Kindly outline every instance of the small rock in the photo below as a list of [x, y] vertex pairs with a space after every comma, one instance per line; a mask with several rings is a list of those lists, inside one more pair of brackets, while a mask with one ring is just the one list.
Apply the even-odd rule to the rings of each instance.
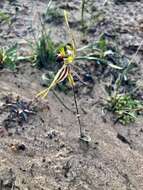
[[9, 145], [12, 151], [17, 152], [21, 151], [25, 151], [26, 150], [26, 146], [24, 144], [20, 144], [18, 143], [16, 144], [11, 144]]

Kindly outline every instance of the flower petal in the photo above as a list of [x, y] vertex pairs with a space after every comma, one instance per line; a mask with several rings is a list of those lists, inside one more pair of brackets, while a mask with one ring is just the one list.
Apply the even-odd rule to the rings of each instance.
[[67, 65], [64, 64], [60, 70], [58, 72], [52, 82], [50, 86], [44, 90], [40, 92], [35, 96], [37, 97], [41, 97], [45, 98], [48, 94], [51, 89], [52, 88], [57, 84], [65, 80], [66, 77], [68, 76], [70, 69]]

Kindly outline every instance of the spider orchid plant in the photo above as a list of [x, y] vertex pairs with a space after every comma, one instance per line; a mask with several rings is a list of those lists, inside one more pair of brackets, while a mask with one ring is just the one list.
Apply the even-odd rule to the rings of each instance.
[[[84, 141], [84, 142], [88, 143], [91, 139], [90, 137], [85, 135], [82, 130], [82, 126], [80, 120], [80, 116], [78, 108], [77, 103], [76, 97], [74, 89], [75, 83], [73, 77], [74, 70], [73, 72], [72, 67], [74, 60], [75, 60], [77, 51], [74, 38], [69, 26], [68, 19], [68, 15], [66, 11], [64, 11], [64, 15], [66, 24], [69, 32], [69, 34], [71, 38], [71, 42], [66, 44], [66, 45], [59, 48], [59, 51], [57, 55], [57, 63], [58, 61], [63, 63], [62, 67], [59, 70], [55, 76], [49, 87], [42, 91], [37, 94], [36, 97], [41, 97], [45, 98], [48, 94], [50, 90], [58, 84], [63, 81], [67, 78], [73, 90], [74, 94], [74, 100], [76, 108], [76, 112], [79, 125], [80, 129], [80, 140]], [[75, 75], [79, 76], [77, 74]], [[79, 79], [80, 81], [80, 79], [78, 76]]]

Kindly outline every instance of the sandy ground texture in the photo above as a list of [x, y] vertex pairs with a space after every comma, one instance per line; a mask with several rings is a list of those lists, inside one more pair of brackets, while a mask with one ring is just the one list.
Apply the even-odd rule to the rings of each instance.
[[[28, 122], [21, 126], [9, 127], [9, 131], [4, 133], [0, 138], [0, 190], [143, 190], [143, 128], [142, 124], [143, 120], [140, 116], [136, 123], [128, 126], [123, 126], [119, 124], [114, 125], [109, 115], [104, 121], [102, 114], [102, 108], [100, 104], [101, 98], [106, 96], [103, 87], [104, 81], [99, 80], [94, 71], [92, 72], [95, 82], [91, 92], [85, 87], [81, 90], [78, 99], [78, 105], [80, 109], [82, 124], [87, 134], [91, 136], [91, 141], [88, 146], [84, 143], [79, 141], [79, 130], [78, 123], [74, 114], [64, 108], [50, 91], [47, 102], [47, 99], [42, 103], [47, 109], [40, 110], [35, 115], [31, 115]], [[130, 56], [135, 52], [141, 41], [143, 34], [143, 1], [115, 1], [109, 0], [105, 6], [103, 6], [104, 1], [101, 0], [97, 1], [93, 0], [89, 6], [92, 7], [92, 14], [96, 14], [100, 13], [101, 15], [89, 28], [86, 36], [82, 36], [79, 27], [79, 14], [80, 4], [78, 0], [66, 1], [54, 0], [55, 5], [61, 9], [68, 9], [71, 15], [70, 22], [73, 29], [77, 43], [80, 47], [84, 38], [88, 41], [96, 40], [102, 31], [116, 36], [117, 43], [122, 50]], [[27, 39], [28, 40], [33, 38], [33, 32], [38, 36], [40, 28], [39, 14], [45, 12], [48, 1], [44, 0], [19, 0], [11, 4], [6, 0], [0, 1], [0, 8], [10, 14], [13, 21], [10, 27], [6, 24], [0, 26], [0, 46], [17, 42], [20, 46], [20, 51], [22, 55], [28, 55], [29, 52]], [[0, 73], [0, 106], [4, 103], [6, 95], [11, 94], [15, 97], [18, 96], [26, 101], [32, 100], [36, 93], [42, 88], [40, 84], [40, 79], [42, 72], [35, 68], [31, 67], [31, 63], [25, 62], [20, 64], [18, 71], [13, 73], [3, 69]], [[51, 31], [52, 38], [57, 42], [68, 40], [64, 23], [57, 24], [52, 22], [46, 25]], [[74, 110], [73, 97], [60, 93], [60, 96], [72, 110]], [[3, 130], [3, 123], [9, 112], [0, 110], [0, 130]], [[141, 74], [143, 71], [142, 61], [143, 57], [141, 48], [137, 59]], [[24, 149], [17, 148], [20, 144], [24, 145]], [[140, 80], [142, 83], [142, 76], [139, 75]], [[89, 15], [86, 14], [87, 20]]]

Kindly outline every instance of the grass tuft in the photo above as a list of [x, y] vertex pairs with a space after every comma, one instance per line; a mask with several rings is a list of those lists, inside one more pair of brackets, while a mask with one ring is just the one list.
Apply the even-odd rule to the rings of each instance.
[[143, 112], [143, 102], [142, 102], [139, 100], [138, 100], [129, 94], [118, 94], [114, 96], [112, 96], [108, 99], [107, 108], [110, 112], [111, 111], [114, 115], [115, 113], [116, 119], [115, 123], [116, 122], [118, 121], [124, 125], [131, 124], [129, 123], [135, 122], [138, 115], [142, 110]]
[[0, 69], [7, 68], [11, 70], [14, 70], [16, 68], [16, 64], [18, 60], [17, 55], [17, 45], [13, 45], [12, 47], [3, 48], [5, 47], [0, 48]]
[[40, 69], [44, 68], [47, 69], [53, 69], [51, 68], [55, 67], [56, 57], [56, 46], [49, 36], [50, 35], [45, 34], [41, 34], [43, 35], [36, 41], [36, 44], [34, 48], [33, 46], [33, 61], [35, 66], [36, 66]]
[[7, 13], [0, 11], [0, 23], [8, 23], [9, 24], [11, 22], [11, 18]]

